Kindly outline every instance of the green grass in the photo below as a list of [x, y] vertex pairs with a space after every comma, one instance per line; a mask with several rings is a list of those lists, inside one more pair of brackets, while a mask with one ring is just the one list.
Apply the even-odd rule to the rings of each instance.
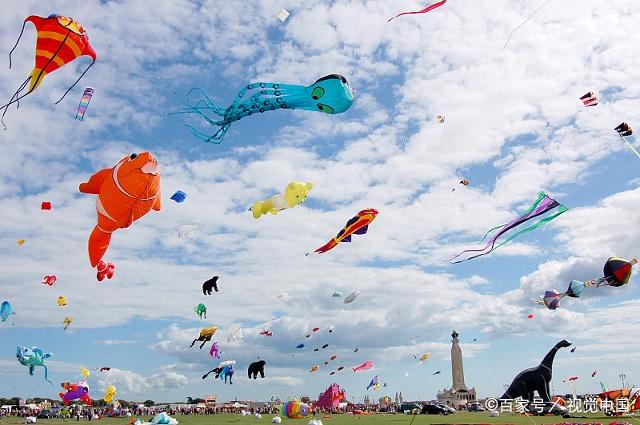
[[[629, 422], [640, 425], [640, 420], [636, 418], [612, 418], [601, 415], [589, 415], [587, 419], [564, 419], [559, 416], [528, 417], [514, 414], [504, 413], [497, 417], [493, 418], [486, 412], [463, 412], [448, 416], [430, 415], [417, 415], [413, 421], [413, 425], [438, 424], [506, 424], [531, 425], [565, 423], [592, 423], [597, 422], [607, 425], [611, 422]], [[249, 425], [266, 425], [271, 423], [271, 419], [274, 415], [264, 415], [261, 421], [252, 416], [244, 417], [239, 415], [227, 414], [225, 415], [201, 415], [175, 416], [181, 425], [209, 425], [226, 424]], [[348, 415], [327, 415], [331, 417], [324, 418], [320, 414], [316, 417], [322, 420], [324, 425], [367, 425], [372, 424], [409, 425], [413, 417], [408, 415], [381, 415], [352, 416]], [[44, 425], [128, 425], [131, 418], [107, 418], [89, 422], [83, 419], [78, 422], [76, 420], [38, 419], [37, 424]], [[10, 417], [0, 420], [1, 425], [13, 425], [24, 424], [24, 418]], [[282, 424], [292, 424], [306, 425], [311, 418], [298, 420], [283, 419]], [[146, 420], [150, 419], [150, 416], [141, 418]]]

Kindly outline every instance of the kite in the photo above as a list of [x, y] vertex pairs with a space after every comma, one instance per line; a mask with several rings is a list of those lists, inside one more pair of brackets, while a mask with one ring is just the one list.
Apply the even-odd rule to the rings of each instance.
[[206, 307], [204, 304], [200, 303], [195, 307], [194, 306], [194, 311], [198, 316], [201, 319], [203, 319], [203, 315], [205, 320], [206, 318]]
[[572, 353], [574, 353], [577, 347], [573, 347], [570, 351]]
[[40, 366], [44, 368], [44, 379], [52, 385], [54, 384], [48, 379], [48, 370], [47, 365], [43, 362], [54, 355], [51, 353], [44, 353], [42, 349], [35, 347], [30, 348], [17, 346], [16, 356], [21, 365], [29, 367], [29, 373], [32, 377], [36, 366]]
[[305, 347], [305, 344], [301, 343], [296, 346], [297, 349], [301, 349], [301, 348]]
[[282, 405], [281, 410], [281, 414], [286, 417], [290, 419], [302, 419], [308, 416], [311, 411], [311, 407], [308, 405], [297, 400], [292, 400]]
[[212, 278], [203, 283], [202, 288], [204, 296], [205, 295], [211, 295], [211, 293], [212, 288], [216, 292], [218, 292], [218, 288], [217, 284], [218, 276], [213, 276]]
[[326, 361], [325, 360], [324, 365], [328, 365], [330, 361], [334, 361], [337, 357], [337, 355], [333, 355], [329, 358], [330, 359]]
[[360, 350], [358, 349], [360, 348], [356, 347], [353, 352], [354, 353], [358, 352]]
[[277, 14], [277, 18], [282, 22], [285, 22], [290, 15], [290, 13], [285, 9], [281, 9], [281, 11]]
[[378, 213], [376, 209], [369, 208], [369, 209], [362, 210], [349, 220], [336, 236], [324, 245], [316, 249], [314, 252], [320, 254], [328, 251], [335, 247], [339, 242], [351, 242], [351, 235], [353, 234], [362, 235], [367, 233], [369, 224], [375, 219]]
[[183, 239], [191, 239], [196, 230], [199, 226], [198, 224], [188, 224], [186, 225], [182, 225], [179, 230], [178, 232], [178, 236]]
[[[468, 179], [464, 179], [459, 182], [459, 184], [460, 184], [464, 186], [468, 186], [469, 185], [469, 181]], [[453, 188], [452, 191], [455, 191], [455, 188]]]
[[256, 201], [250, 209], [254, 218], [257, 219], [268, 213], [275, 215], [285, 209], [292, 208], [303, 203], [308, 196], [309, 191], [313, 188], [313, 184], [309, 182], [307, 183], [292, 181], [286, 186], [283, 194], [277, 194], [266, 200], [262, 201]]
[[372, 368], [373, 366], [373, 361], [366, 361], [366, 362], [354, 368], [352, 368], [354, 373], [356, 372], [368, 370]]
[[587, 287], [596, 286], [594, 287], [606, 286], [619, 287], [628, 283], [631, 277], [633, 265], [638, 263], [637, 259], [628, 260], [618, 257], [610, 257], [605, 264], [603, 271], [604, 277], [583, 282], [578, 280], [571, 281], [567, 290], [561, 293], [554, 289], [545, 291], [541, 299], [535, 299], [531, 301], [535, 304], [545, 305], [548, 309], [553, 310], [557, 309], [562, 298], [566, 296], [575, 298], [579, 298], [583, 290]]
[[234, 373], [234, 368], [236, 361], [234, 360], [230, 360], [228, 361], [220, 362], [218, 366], [205, 374], [202, 377], [203, 380], [207, 378], [210, 373], [215, 373], [215, 379], [219, 378], [225, 382], [226, 385], [227, 381], [227, 378], [229, 378], [229, 383], [232, 384], [232, 377]]
[[436, 118], [435, 118], [438, 123], [444, 123], [445, 119], [446, 118], [442, 115], [437, 115]]
[[252, 379], [257, 379], [257, 375], [260, 374], [261, 378], [265, 377], [264, 371], [264, 367], [266, 363], [267, 362], [263, 360], [259, 360], [259, 361], [251, 363], [248, 368], [248, 375], [249, 379], [254, 378]]
[[268, 337], [273, 336], [273, 333], [270, 331], [266, 330], [262, 330], [259, 335], [270, 336]]
[[48, 201], [44, 201], [42, 202], [41, 203], [41, 210], [51, 210], [52, 208], [52, 203]]
[[113, 277], [115, 270], [115, 266], [113, 263], [100, 260], [96, 266], [97, 272], [96, 276], [98, 281], [101, 282], [105, 277], [109, 279]]
[[286, 299], [288, 296], [289, 295], [285, 292], [283, 292], [278, 295], [278, 298], [282, 299]]
[[0, 316], [1, 322], [3, 322], [7, 321], [10, 315], [14, 314], [16, 314], [12, 312], [12, 306], [10, 302], [5, 300], [0, 306]]
[[57, 277], [54, 275], [46, 275], [48, 276], [44, 276], [41, 283], [50, 286], [54, 286], [57, 280]]
[[198, 338], [194, 339], [192, 343], [189, 348], [193, 347], [196, 341], [201, 341], [202, 343], [199, 348], [202, 349], [206, 342], [210, 341], [213, 335], [217, 332], [218, 328], [215, 326], [211, 326], [213, 327], [203, 328], [201, 329]]
[[617, 126], [614, 130], [618, 133], [620, 137], [635, 154], [640, 158], [640, 154], [626, 138], [632, 135], [633, 131], [631, 127], [625, 121]]
[[342, 293], [338, 291], [334, 291], [332, 295], [332, 297], [337, 298], [338, 298], [342, 297]]
[[328, 347], [329, 345], [330, 344], [325, 344], [320, 347], [315, 348], [313, 351], [316, 352], [320, 350], [318, 349], [324, 349]]
[[67, 329], [71, 324], [73, 320], [74, 319], [70, 316], [67, 316], [63, 321], [64, 326], [63, 330], [66, 331]]
[[59, 307], [63, 307], [67, 306], [67, 302], [66, 297], [62, 296], [59, 296], [57, 300], [57, 303]]
[[101, 372], [104, 372], [109, 371], [112, 369], [109, 367], [102, 367], [98, 370]]
[[178, 190], [169, 198], [177, 203], [183, 203], [186, 198], [186, 193], [180, 190]]
[[159, 211], [161, 207], [160, 188], [160, 176], [157, 162], [150, 152], [143, 152], [139, 154], [134, 153], [121, 159], [113, 168], [106, 168], [92, 175], [88, 182], [79, 184], [79, 192], [97, 195], [96, 206], [98, 221], [91, 234], [88, 241], [88, 249], [91, 266], [95, 267], [102, 258], [108, 248], [112, 233], [117, 229], [129, 227], [133, 222], [146, 214], [152, 209]]
[[[90, 56], [93, 62], [86, 68], [75, 82], [55, 104], [59, 103], [80, 80], [96, 61], [96, 54], [89, 43], [89, 39], [84, 28], [71, 18], [53, 14], [45, 18], [33, 15], [25, 19], [18, 39], [9, 54], [9, 68], [11, 68], [11, 55], [17, 46], [24, 31], [26, 23], [30, 22], [35, 26], [37, 33], [35, 52], [35, 65], [30, 74], [13, 95], [8, 103], [0, 108], [5, 108], [1, 118], [3, 119], [10, 105], [17, 103], [36, 89], [44, 79], [46, 75], [64, 66], [81, 56]], [[26, 92], [21, 94], [26, 87]]]
[[[529, 209], [519, 217], [506, 224], [494, 227], [488, 231], [485, 237], [495, 230], [498, 230], [495, 234], [486, 244], [483, 248], [464, 250], [448, 261], [455, 264], [470, 260], [490, 253], [494, 250], [508, 243], [515, 238], [522, 234], [530, 232], [540, 227], [558, 217], [569, 209], [548, 196], [544, 192], [540, 192], [537, 199]], [[466, 253], [479, 253], [460, 260], [452, 261]], [[525, 228], [521, 228], [523, 224], [532, 220], [539, 220]], [[504, 240], [498, 243], [497, 240], [504, 236]]]
[[243, 331], [242, 324], [239, 324], [232, 329], [230, 333], [227, 337], [227, 341], [231, 343], [234, 343], [238, 341], [243, 339]]
[[348, 304], [352, 302], [360, 295], [360, 291], [354, 291], [345, 298], [343, 302], [346, 304]]
[[428, 351], [420, 356], [418, 360], [421, 362], [427, 361], [430, 356], [430, 354]]
[[313, 334], [314, 333], [315, 333], [321, 329], [319, 327], [315, 327], [312, 329], [312, 333], [306, 335], [306, 338], [310, 338]]
[[374, 387], [375, 390], [377, 386], [378, 388], [379, 386], [379, 380], [378, 375], [377, 375], [373, 377], [369, 384], [366, 388], [367, 392], [371, 387]]
[[106, 387], [105, 392], [103, 399], [106, 403], [111, 403], [116, 395], [117, 395], [117, 391], [115, 386], [111, 385]]
[[69, 405], [70, 401], [79, 400], [86, 405], [91, 406], [92, 402], [91, 398], [89, 396], [89, 387], [87, 381], [81, 381], [76, 384], [65, 382], [61, 384], [62, 388], [67, 391], [64, 393], [60, 392], [59, 395], [63, 402], [65, 406]]
[[[231, 124], [236, 121], [259, 112], [272, 111], [278, 109], [300, 109], [335, 114], [345, 112], [353, 104], [354, 94], [345, 77], [337, 74], [331, 74], [319, 79], [309, 87], [295, 85], [265, 82], [257, 82], [249, 84], [240, 90], [233, 103], [225, 110], [218, 107], [213, 102], [202, 90], [195, 88], [191, 90], [187, 96], [187, 102], [190, 94], [195, 91], [201, 92], [203, 99], [193, 106], [187, 103], [187, 109], [172, 114], [197, 114], [210, 125], [219, 128], [210, 136], [189, 125], [186, 126], [194, 136], [205, 142], [217, 144], [221, 143]], [[210, 114], [217, 115], [220, 119], [211, 118]], [[249, 90], [249, 99], [244, 98]]]
[[441, 374], [441, 370], [437, 370], [439, 371], [436, 371], [432, 374], [435, 375]]
[[547, 0], [540, 6], [531, 14], [520, 24], [510, 33], [503, 47], [505, 49], [510, 40], [513, 34], [518, 30], [527, 22], [540, 10], [550, 2], [553, 0]]
[[403, 15], [418, 14], [424, 14], [445, 4], [447, 0], [442, 0], [432, 4], [421, 10], [412, 12], [402, 12], [394, 16], [387, 21], [388, 22]]
[[533, 319], [534, 317], [534, 315], [532, 314], [530, 314], [526, 317], [529, 319]]
[[219, 346], [218, 342], [213, 342], [213, 343], [209, 352], [209, 355], [214, 358], [218, 358], [219, 360], [220, 356]]
[[572, 376], [574, 377], [570, 377], [569, 376], [568, 381], [572, 382], [570, 381], [574, 381], [578, 380], [578, 377], [577, 376]]
[[81, 374], [87, 379], [91, 378], [90, 377], [90, 373], [89, 370], [83, 367], [82, 369], [81, 367]]
[[585, 107], [591, 106], [595, 106], [599, 103], [598, 102], [596, 95], [592, 92], [591, 91], [580, 97], [580, 99], [583, 103]]
[[20, 246], [21, 246], [27, 241], [23, 239], [22, 239], [18, 239], [16, 243]]
[[616, 390], [606, 390], [606, 385], [601, 382], [601, 386], [604, 391], [597, 396], [601, 399], [612, 401], [612, 409], [622, 404], [627, 405], [628, 407], [627, 413], [631, 413], [635, 411], [640, 411], [640, 388], [636, 387], [630, 388], [624, 388]]
[[318, 369], [319, 371], [320, 366], [318, 365], [314, 365], [310, 370], [311, 373], [313, 373], [317, 371]]
[[77, 112], [75, 118], [76, 120], [83, 121], [86, 110], [87, 109], [91, 99], [94, 92], [94, 88], [88, 87], [84, 91], [83, 95], [80, 101]]
[[591, 373], [591, 377], [595, 377], [597, 374], [598, 373], [597, 370], [595, 370]]

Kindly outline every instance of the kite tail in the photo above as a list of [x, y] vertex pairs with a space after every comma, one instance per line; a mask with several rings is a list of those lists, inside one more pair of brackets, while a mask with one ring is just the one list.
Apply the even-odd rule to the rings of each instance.
[[208, 372], [204, 375], [202, 377], [203, 380], [207, 378], [209, 374], [210, 374], [216, 370], [217, 369], [214, 369]]
[[230, 125], [231, 124], [226, 124], [228, 125], [223, 126], [219, 129], [214, 134], [210, 136], [204, 133], [189, 125], [185, 125], [194, 136], [207, 143], [220, 144]]
[[561, 204], [560, 203], [559, 208], [559, 212], [551, 216], [545, 218], [539, 221], [535, 224], [516, 233], [508, 238], [504, 241], [497, 245], [495, 248], [498, 248], [506, 244], [521, 234], [527, 233], [540, 227], [556, 218], [560, 215], [569, 210], [570, 209]]
[[[193, 88], [188, 92], [187, 97], [187, 101], [183, 103], [190, 108], [198, 108], [200, 103], [203, 102], [206, 104], [206, 108], [212, 110], [216, 114], [220, 116], [224, 116], [224, 111], [215, 105], [215, 104], [208, 96], [204, 91], [199, 88]], [[189, 101], [189, 97], [194, 91], [198, 91], [205, 99], [201, 99], [195, 107], [191, 106], [188, 102]]]
[[9, 108], [12, 104], [17, 103], [19, 108], [19, 101], [30, 93], [30, 91], [20, 96], [20, 93], [29, 83], [32, 77], [30, 75], [21, 85], [12, 96], [8, 103], [0, 107], [0, 109], [4, 109], [1, 117], [0, 118], [0, 122], [3, 126], [6, 131], [7, 128], [4, 122], [4, 118]]
[[53, 387], [53, 383], [48, 378], [48, 369], [46, 365], [43, 365], [44, 371], [44, 376], [45, 380], [51, 384]]
[[18, 39], [17, 39], [15, 44], [9, 53], [9, 69], [11, 69], [12, 63], [11, 56], [13, 52], [17, 46], [23, 34], [25, 27], [27, 21], [25, 20], [23, 23], [23, 25], [20, 33]]
[[621, 138], [634, 153], [640, 158], [640, 154], [626, 138], [620, 134], [619, 134]]
[[82, 73], [79, 78], [75, 81], [73, 85], [67, 89], [67, 90], [63, 95], [55, 104], [57, 104], [62, 101], [67, 94], [72, 90], [83, 77], [86, 73], [95, 63], [95, 61], [93, 61]]

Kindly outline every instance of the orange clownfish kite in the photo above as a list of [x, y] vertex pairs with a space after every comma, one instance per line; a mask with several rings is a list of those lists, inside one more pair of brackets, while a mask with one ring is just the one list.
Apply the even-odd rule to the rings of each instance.
[[[30, 74], [14, 94], [8, 103], [0, 108], [4, 110], [2, 117], [6, 114], [8, 107], [30, 94], [40, 85], [46, 75], [71, 62], [81, 56], [91, 56], [92, 62], [74, 83], [56, 103], [60, 102], [66, 95], [80, 80], [96, 60], [96, 53], [91, 46], [85, 30], [82, 26], [71, 18], [54, 14], [45, 18], [33, 15], [25, 18], [20, 35], [9, 55], [9, 65], [11, 69], [11, 54], [18, 44], [27, 22], [31, 22], [37, 30], [37, 35], [34, 67]], [[26, 87], [26, 92], [21, 94]]]
[[337, 235], [324, 245], [316, 249], [314, 252], [320, 254], [328, 251], [334, 248], [339, 242], [351, 242], [351, 235], [353, 234], [362, 235], [367, 233], [368, 225], [374, 220], [378, 213], [377, 209], [370, 208], [368, 209], [362, 210], [349, 220], [343, 228]]
[[102, 258], [109, 245], [112, 232], [120, 228], [127, 228], [136, 220], [143, 216], [152, 209], [157, 211], [161, 210], [160, 177], [157, 162], [150, 152], [144, 152], [139, 154], [134, 153], [121, 159], [113, 168], [104, 169], [92, 175], [88, 182], [79, 185], [79, 192], [97, 195], [96, 206], [98, 221], [88, 240], [88, 249], [91, 266], [95, 267]]

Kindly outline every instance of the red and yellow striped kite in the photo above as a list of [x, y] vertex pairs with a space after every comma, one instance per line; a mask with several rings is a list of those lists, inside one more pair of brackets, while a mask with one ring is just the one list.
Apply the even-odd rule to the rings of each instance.
[[[20, 35], [9, 55], [10, 61], [9, 65], [11, 69], [11, 54], [17, 46], [21, 37], [27, 22], [32, 22], [37, 31], [37, 35], [35, 55], [35, 65], [29, 76], [14, 94], [9, 102], [4, 107], [3, 118], [9, 106], [18, 102], [36, 89], [43, 80], [46, 75], [71, 62], [81, 56], [88, 56], [92, 58], [92, 62], [73, 85], [69, 88], [57, 103], [61, 101], [66, 95], [80, 80], [96, 60], [96, 54], [90, 44], [84, 28], [71, 18], [53, 14], [46, 18], [32, 15], [25, 19]], [[20, 94], [28, 86], [26, 93]]]

